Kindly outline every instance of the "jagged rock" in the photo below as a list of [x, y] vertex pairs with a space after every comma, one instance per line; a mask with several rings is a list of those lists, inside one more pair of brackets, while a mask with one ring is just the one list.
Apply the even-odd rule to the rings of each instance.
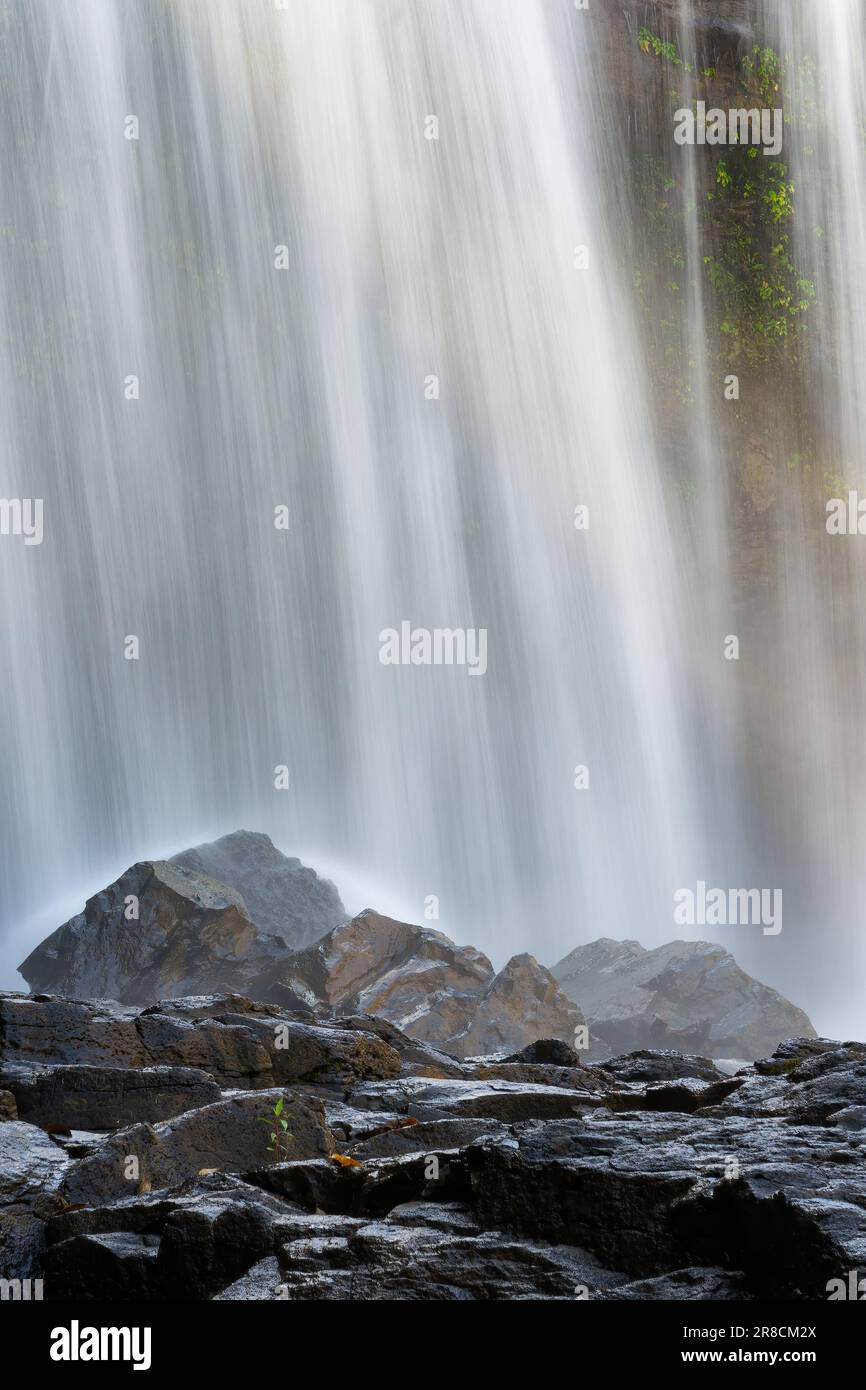
[[12, 1205], [0, 1208], [0, 1278], [13, 1279], [29, 1279], [40, 1276], [42, 1257], [46, 1242], [46, 1222], [27, 1205]]
[[425, 1120], [477, 1117], [490, 1118], [512, 1123], [527, 1120], [545, 1120], [580, 1114], [585, 1108], [598, 1106], [601, 1102], [598, 1096], [591, 1092], [528, 1083], [460, 1081], [446, 1081], [431, 1084], [413, 1093], [408, 1109], [409, 1115]]
[[[0, 1075], [45, 1122], [118, 1119], [123, 1105], [178, 1104], [178, 1087], [190, 1099], [219, 1098], [152, 1123], [135, 1123], [117, 1132], [49, 1134], [22, 1119], [0, 1123], [0, 1277], [46, 1278], [49, 1297], [338, 1299], [541, 1298], [824, 1298], [828, 1281], [866, 1264], [866, 1046], [829, 1040], [787, 1039], [768, 1057], [730, 1077], [707, 1057], [653, 1049], [585, 1065], [556, 1040], [518, 1052], [519, 1060], [456, 1061], [389, 1022], [362, 1014], [312, 1021], [226, 990], [219, 996], [189, 996], [146, 1007], [0, 995]], [[274, 1164], [264, 1117], [280, 1096], [297, 1158]]]
[[464, 1078], [476, 1080], [501, 1080], [516, 1083], [527, 1083], [561, 1087], [572, 1090], [587, 1090], [598, 1091], [612, 1089], [613, 1081], [589, 1067], [559, 1067], [548, 1064], [538, 1064], [511, 1062], [500, 1062], [495, 1059], [466, 1060], [463, 1067]]
[[47, 1249], [42, 1260], [51, 1300], [93, 1300], [142, 1301], [157, 1297], [159, 1286], [156, 1271], [159, 1243], [157, 1236], [113, 1232], [77, 1236]]
[[[219, 1102], [152, 1126], [138, 1125], [111, 1135], [94, 1155], [72, 1163], [63, 1181], [62, 1194], [71, 1203], [98, 1204], [126, 1197], [139, 1186], [142, 1190], [168, 1189], [188, 1180], [205, 1168], [237, 1173], [267, 1164], [268, 1128], [256, 1118], [267, 1115], [278, 1098], [285, 1098], [283, 1117], [288, 1121], [290, 1151], [301, 1157], [330, 1153], [334, 1146], [320, 1099], [282, 1090], [235, 1094]], [[134, 1155], [138, 1165], [130, 1170], [128, 1161]]]
[[599, 1064], [599, 1070], [620, 1082], [637, 1082], [641, 1083], [670, 1081], [688, 1078], [694, 1078], [708, 1082], [724, 1080], [724, 1075], [708, 1057], [690, 1056], [671, 1050], [641, 1050], [625, 1055], [612, 1058]]
[[503, 1059], [507, 1063], [522, 1063], [534, 1065], [545, 1064], [563, 1068], [576, 1068], [582, 1065], [580, 1057], [574, 1047], [558, 1038], [540, 1038], [518, 1052]]
[[176, 855], [170, 862], [229, 886], [241, 896], [250, 917], [260, 931], [282, 937], [290, 950], [299, 950], [311, 944], [348, 917], [335, 886], [297, 858], [284, 856], [265, 834], [240, 830]]
[[852, 1139], [863, 1137], [866, 1141], [866, 1105], [856, 1105], [833, 1112], [828, 1118], [828, 1123], [848, 1131]]
[[275, 1005], [257, 1005], [234, 994], [224, 1001], [228, 1011], [214, 1014], [215, 1001], [205, 997], [158, 1004], [139, 1011], [130, 1006], [122, 1009], [104, 1002], [77, 1003], [51, 998], [32, 999], [10, 994], [0, 996], [0, 1056], [7, 1075], [52, 1066], [72, 1065], [73, 1059], [92, 1067], [134, 1070], [151, 1067], [190, 1068], [208, 1073], [222, 1087], [266, 1088], [281, 1083], [327, 1079], [347, 1081], [397, 1076], [400, 1071], [400, 1055], [376, 1033], [303, 1022], [286, 1015]]
[[615, 941], [603, 938], [575, 949], [554, 966], [552, 973], [567, 996], [581, 1006], [592, 1031], [614, 1050], [624, 1052], [642, 1048], [696, 1051], [715, 1058], [755, 1059], [772, 1050], [783, 1038], [814, 1037], [814, 1030], [806, 1015], [774, 990], [749, 977], [724, 948], [710, 943], [676, 941], [648, 952], [636, 941]]
[[237, 1280], [217, 1295], [215, 1301], [270, 1301], [281, 1296], [282, 1285], [282, 1272], [275, 1256], [269, 1256], [256, 1264]]
[[633, 1282], [605, 1290], [598, 1296], [607, 1300], [631, 1301], [676, 1300], [748, 1301], [751, 1297], [744, 1287], [743, 1274], [716, 1268], [699, 1268], [693, 1267], [676, 1271], [653, 1278]]
[[390, 1020], [412, 1037], [439, 1044], [463, 1031], [476, 1003], [495, 975], [489, 960], [473, 947], [459, 947], [439, 931], [399, 922], [368, 910], [330, 932], [314, 946], [293, 956], [285, 981], [296, 993], [310, 1002], [346, 1013], [371, 1014]]
[[616, 1282], [618, 1276], [601, 1268], [593, 1258], [580, 1250], [519, 1241], [506, 1232], [477, 1232], [473, 1225], [461, 1230], [454, 1207], [433, 1207], [429, 1221], [420, 1207], [410, 1209], [418, 1215], [418, 1225], [406, 1219], [407, 1207], [396, 1208], [387, 1219], [364, 1224], [342, 1237], [283, 1244], [278, 1255], [283, 1278], [276, 1297], [298, 1300], [411, 1300], [572, 1299], [580, 1286], [597, 1291]]
[[27, 997], [19, 992], [2, 991], [0, 995], [0, 1062], [3, 1066], [23, 1064], [100, 1064], [111, 1066], [143, 1066], [152, 1063], [135, 1030], [134, 1012], [104, 1001], [88, 1004], [50, 996]]
[[458, 1150], [437, 1149], [393, 1158], [376, 1159], [347, 1168], [326, 1160], [293, 1161], [251, 1171], [246, 1174], [249, 1181], [312, 1212], [352, 1216], [381, 1216], [408, 1201], [462, 1202], [470, 1199], [468, 1176]]
[[717, 1105], [745, 1083], [739, 1078], [730, 1078], [708, 1084], [694, 1077], [672, 1082], [655, 1083], [645, 1088], [646, 1109], [667, 1112], [692, 1113], [696, 1110]]
[[513, 956], [495, 977], [475, 1007], [468, 1027], [444, 1045], [461, 1057], [506, 1051], [541, 1038], [551, 1041], [573, 1041], [576, 1029], [585, 1022], [582, 1012], [564, 994], [549, 971], [539, 964], [530, 954]]
[[[263, 999], [286, 994], [274, 988], [291, 948], [324, 932], [346, 914], [333, 887], [295, 860], [285, 859], [266, 837], [242, 832], [183, 853], [171, 861], [145, 861], [133, 865], [115, 882], [87, 901], [84, 910], [45, 939], [18, 968], [34, 991], [55, 991], [81, 998], [106, 998], [128, 1003], [149, 1003], [157, 999], [224, 990], [243, 992]], [[252, 894], [258, 921], [238, 888], [207, 873], [208, 866], [220, 867]]]
[[349, 1142], [347, 1147], [353, 1157], [363, 1160], [444, 1149], [460, 1148], [484, 1135], [502, 1135], [506, 1132], [504, 1125], [495, 1119], [470, 1117], [437, 1119], [421, 1122], [410, 1126], [392, 1127], [366, 1137], [362, 1136]]
[[447, 1234], [466, 1235], [477, 1235], [481, 1233], [469, 1204], [454, 1203], [408, 1202], [393, 1208], [388, 1215], [388, 1222], [417, 1228], [422, 1227]]
[[842, 1146], [832, 1131], [743, 1116], [726, 1120], [641, 1113], [639, 1129], [624, 1118], [604, 1118], [601, 1111], [584, 1121], [556, 1121], [516, 1135], [508, 1141], [481, 1140], [465, 1149], [477, 1217], [484, 1227], [506, 1227], [532, 1237], [580, 1245], [609, 1265], [640, 1276], [655, 1276], [680, 1267], [719, 1265], [743, 1272], [753, 1296], [776, 1298], [826, 1298], [826, 1280], [861, 1264], [866, 1256], [866, 1213], [862, 1197], [866, 1175], [866, 1150], [861, 1146]]
[[866, 1062], [866, 1045], [852, 1042], [841, 1044], [827, 1039], [791, 1038], [784, 1041], [775, 1051], [772, 1057], [757, 1060], [754, 1064], [754, 1071], [766, 1076], [782, 1076], [792, 1080], [811, 1080], [839, 1067]]
[[562, 993], [550, 973], [529, 955], [514, 956], [497, 975], [487, 958], [473, 947], [459, 947], [440, 931], [398, 922], [368, 910], [335, 929], [310, 949], [295, 954], [284, 981], [291, 991], [315, 1007], [374, 1015], [391, 1021], [412, 1038], [425, 1041], [459, 1057], [518, 1048], [545, 1036], [573, 1041], [575, 1028], [584, 1022], [582, 1014]]
[[340, 1017], [335, 1020], [338, 1026], [374, 1033], [398, 1053], [402, 1064], [402, 1070], [405, 1075], [436, 1078], [457, 1077], [465, 1074], [465, 1067], [450, 1055], [429, 1044], [408, 1035], [390, 1021], [366, 1014], [347, 1018]]
[[106, 1130], [140, 1121], [163, 1120], [219, 1100], [221, 1094], [218, 1084], [204, 1071], [181, 1067], [151, 1067], [139, 1069], [63, 1065], [17, 1073], [4, 1071], [4, 1079], [13, 1092], [21, 1118], [33, 1124], [66, 1126], [71, 1129]]
[[5, 1122], [0, 1127], [0, 1204], [30, 1201], [43, 1194], [52, 1193], [57, 1189], [69, 1164], [68, 1158], [43, 1130], [31, 1124], [19, 1120]]

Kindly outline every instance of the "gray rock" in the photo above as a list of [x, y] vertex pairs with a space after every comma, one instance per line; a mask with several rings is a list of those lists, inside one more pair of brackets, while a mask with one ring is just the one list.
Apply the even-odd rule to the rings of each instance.
[[676, 941], [648, 952], [636, 941], [616, 941], [603, 938], [575, 949], [551, 970], [566, 995], [581, 1006], [592, 1031], [615, 1051], [670, 1048], [717, 1057], [757, 1058], [773, 1050], [781, 1040], [792, 1037], [814, 1037], [814, 1030], [806, 1015], [773, 989], [748, 976], [725, 949], [712, 943]]
[[324, 1242], [313, 1248], [289, 1244], [280, 1250], [284, 1294], [289, 1300], [442, 1301], [573, 1299], [578, 1289], [591, 1288], [594, 1292], [616, 1279], [583, 1251], [521, 1241], [506, 1233], [464, 1234], [429, 1226], [382, 1221], [365, 1225], [344, 1241]]
[[347, 1146], [350, 1155], [363, 1160], [462, 1147], [484, 1135], [495, 1136], [504, 1133], [504, 1126], [496, 1119], [468, 1118], [446, 1118], [426, 1121], [407, 1126], [395, 1127], [369, 1137], [351, 1141]]
[[55, 1192], [58, 1187], [69, 1164], [68, 1158], [42, 1129], [22, 1121], [9, 1121], [0, 1125], [0, 1204], [31, 1200], [43, 1194]]
[[459, 947], [441, 932], [395, 921], [368, 910], [335, 929], [309, 950], [294, 954], [285, 979], [293, 991], [310, 1002], [345, 1013], [370, 1014], [387, 1019], [413, 1038], [440, 1045], [464, 1030], [477, 1002], [495, 976], [487, 956], [471, 947]]
[[853, 1137], [862, 1135], [866, 1141], [866, 1134], [862, 1134], [866, 1129], [866, 1106], [859, 1105], [845, 1108], [832, 1114], [829, 1121], [832, 1125], [837, 1126], [851, 1133]]
[[156, 1268], [159, 1246], [157, 1237], [123, 1233], [107, 1233], [76, 1236], [46, 1249], [43, 1260], [45, 1282], [52, 1300], [95, 1300], [144, 1301], [159, 1297], [160, 1289]]
[[46, 1222], [27, 1205], [0, 1206], [0, 1278], [13, 1279], [29, 1279], [40, 1277], [42, 1256], [46, 1242]]
[[574, 1039], [576, 1029], [586, 1023], [581, 1010], [573, 1004], [559, 987], [552, 974], [529, 954], [513, 956], [492, 981], [474, 1009], [468, 1027], [443, 1045], [460, 1057], [510, 1051], [543, 1038], [549, 1046], [552, 1040], [569, 1045]]
[[275, 1256], [269, 1256], [257, 1263], [237, 1280], [217, 1294], [214, 1301], [271, 1301], [279, 1297], [283, 1286], [280, 1266]]
[[203, 844], [174, 856], [171, 862], [229, 886], [241, 896], [251, 919], [261, 932], [281, 936], [290, 950], [299, 950], [311, 944], [348, 917], [335, 886], [296, 858], [284, 856], [265, 834], [240, 830], [212, 842]]
[[368, 1161], [356, 1166], [345, 1167], [328, 1160], [295, 1161], [251, 1171], [246, 1175], [249, 1181], [300, 1206], [309, 1212], [351, 1216], [382, 1216], [408, 1201], [466, 1202], [470, 1195], [468, 1177], [459, 1150], [438, 1150]]
[[21, 1118], [33, 1124], [66, 1126], [71, 1129], [107, 1130], [139, 1121], [149, 1122], [171, 1118], [181, 1113], [220, 1100], [221, 1093], [218, 1084], [204, 1071], [181, 1067], [150, 1067], [138, 1069], [63, 1065], [14, 1074], [6, 1071], [4, 1078], [14, 1095]]
[[609, 1059], [601, 1063], [598, 1070], [620, 1082], [657, 1082], [693, 1078], [709, 1082], [720, 1081], [724, 1075], [709, 1058], [684, 1054], [673, 1050], [645, 1049]]
[[751, 1297], [744, 1287], [744, 1276], [740, 1273], [718, 1268], [699, 1268], [693, 1267], [676, 1271], [653, 1278], [632, 1282], [606, 1290], [599, 1295], [602, 1299], [617, 1301], [666, 1301], [677, 1300], [700, 1301], [748, 1301]]
[[744, 1272], [750, 1294], [766, 1298], [825, 1298], [827, 1280], [866, 1261], [866, 1210], [863, 1205], [866, 1159], [864, 1147], [848, 1145], [830, 1130], [741, 1116], [728, 1119], [642, 1113], [636, 1123], [597, 1112], [585, 1121], [560, 1121], [533, 1127], [505, 1141], [480, 1140], [463, 1151], [472, 1183], [474, 1209], [482, 1227], [510, 1228], [525, 1236], [581, 1246], [609, 1265], [640, 1277], [654, 1277], [680, 1268], [722, 1266]]
[[[285, 1098], [283, 1117], [288, 1122], [290, 1151], [304, 1157], [327, 1153], [333, 1150], [333, 1139], [326, 1125], [322, 1101], [293, 1092], [269, 1091], [239, 1094], [156, 1125], [137, 1125], [109, 1136], [96, 1154], [71, 1164], [61, 1194], [71, 1203], [97, 1204], [123, 1198], [134, 1192], [172, 1188], [208, 1169], [237, 1173], [268, 1164], [268, 1128], [257, 1117], [266, 1116], [277, 1099]], [[130, 1157], [137, 1159], [137, 1166], [129, 1164]]]
[[545, 1036], [573, 1042], [575, 1028], [584, 1022], [582, 1013], [563, 994], [550, 973], [529, 955], [514, 956], [497, 975], [486, 956], [472, 947], [460, 947], [439, 931], [399, 922], [368, 910], [335, 929], [310, 949], [295, 954], [284, 980], [293, 993], [313, 1006], [386, 1018], [411, 1037], [459, 1057], [519, 1048]]
[[[256, 1005], [241, 996], [188, 998], [160, 1003], [141, 1010], [104, 1001], [75, 1003], [50, 997], [32, 998], [0, 994], [0, 1073], [21, 1078], [27, 1068], [37, 1071], [46, 1066], [71, 1066], [74, 1062], [100, 1068], [135, 1070], [151, 1067], [192, 1068], [206, 1073], [222, 1087], [266, 1088], [282, 1082], [329, 1080], [346, 1082], [396, 1076], [401, 1070], [400, 1055], [377, 1033], [304, 1022], [286, 1015], [277, 1005]], [[110, 1089], [115, 1084], [108, 1075], [104, 1084]]]

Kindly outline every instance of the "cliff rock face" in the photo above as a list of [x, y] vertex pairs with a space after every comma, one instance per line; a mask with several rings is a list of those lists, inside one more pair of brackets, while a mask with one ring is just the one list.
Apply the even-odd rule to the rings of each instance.
[[306, 952], [296, 954], [285, 980], [292, 992], [312, 1005], [387, 1018], [412, 1036], [435, 1044], [458, 1056], [517, 1049], [543, 1036], [573, 1041], [575, 1027], [583, 1022], [583, 1015], [564, 995], [549, 972], [529, 955], [514, 956], [497, 975], [487, 957], [473, 947], [459, 947], [441, 932], [394, 921], [368, 910], [335, 930]]
[[56, 991], [83, 998], [105, 997], [131, 1003], [226, 989], [244, 989], [255, 997], [266, 997], [290, 949], [323, 934], [346, 914], [335, 888], [296, 860], [283, 857], [266, 836], [239, 832], [167, 860], [135, 863], [121, 877], [86, 903], [84, 911], [65, 923], [35, 949], [19, 969], [35, 991]]
[[581, 1005], [594, 1035], [615, 1052], [647, 1048], [673, 1048], [703, 1055], [751, 1060], [767, 1054], [788, 1037], [815, 1037], [815, 1031], [805, 1013], [771, 988], [747, 975], [728, 952], [713, 943], [677, 941], [646, 951], [637, 941], [601, 939], [573, 950], [553, 968], [553, 974], [567, 996]]

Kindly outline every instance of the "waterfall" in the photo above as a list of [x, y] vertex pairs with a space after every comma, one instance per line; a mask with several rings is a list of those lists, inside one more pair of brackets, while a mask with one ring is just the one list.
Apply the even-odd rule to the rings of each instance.
[[[731, 508], [709, 371], [702, 357], [701, 244], [692, 224], [687, 317], [699, 401], [689, 442], [705, 485], [696, 521], [673, 486], [642, 345], [630, 263], [628, 114], [605, 78], [596, 8], [491, 0], [138, 0], [48, 0], [3, 11], [1, 319], [2, 487], [5, 497], [44, 499], [43, 544], [0, 536], [2, 907], [3, 983], [35, 940], [127, 865], [245, 825], [334, 875], [350, 908], [369, 904], [474, 943], [499, 960], [522, 949], [547, 962], [597, 935], [637, 937], [646, 945], [701, 932], [673, 928], [672, 891], [714, 873], [730, 884], [758, 884], [751, 786], [733, 746], [750, 707], [720, 655], [733, 618]], [[382, 664], [382, 632], [411, 628], [486, 635], [486, 671], [459, 664]], [[833, 100], [860, 104], [862, 38], [832, 48], [855, 4], [839, 0], [814, 38], [848, 73]], [[846, 306], [851, 342], [839, 450], [857, 449], [862, 325]], [[830, 257], [866, 238], [857, 174], [842, 202]], [[839, 155], [861, 170], [862, 144]]]

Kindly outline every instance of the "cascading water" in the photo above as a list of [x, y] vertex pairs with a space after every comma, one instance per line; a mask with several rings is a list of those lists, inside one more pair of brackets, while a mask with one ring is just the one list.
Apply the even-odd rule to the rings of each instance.
[[[738, 696], [696, 671], [695, 646], [708, 624], [719, 665], [727, 598], [724, 487], [694, 533], [666, 478], [629, 276], [630, 229], [619, 222], [631, 173], [622, 112], [600, 69], [592, 13], [528, 0], [294, 0], [285, 8], [236, 0], [47, 1], [4, 12], [2, 319], [2, 493], [44, 499], [44, 543], [0, 537], [2, 865], [4, 983], [33, 942], [127, 864], [245, 824], [334, 874], [348, 901], [420, 920], [429, 894], [440, 898], [440, 927], [497, 958], [525, 949], [547, 962], [594, 935], [637, 936], [647, 945], [707, 931], [673, 929], [671, 892], [701, 876], [750, 884], [749, 790], [730, 751]], [[488, 668], [381, 664], [381, 631], [412, 627], [486, 630]], [[702, 416], [693, 440], [708, 480], [720, 456]], [[275, 767], [286, 765], [289, 788], [275, 789]], [[588, 768], [589, 789], [575, 788], [575, 767]], [[577, 506], [588, 507], [589, 529], [575, 528]]]

